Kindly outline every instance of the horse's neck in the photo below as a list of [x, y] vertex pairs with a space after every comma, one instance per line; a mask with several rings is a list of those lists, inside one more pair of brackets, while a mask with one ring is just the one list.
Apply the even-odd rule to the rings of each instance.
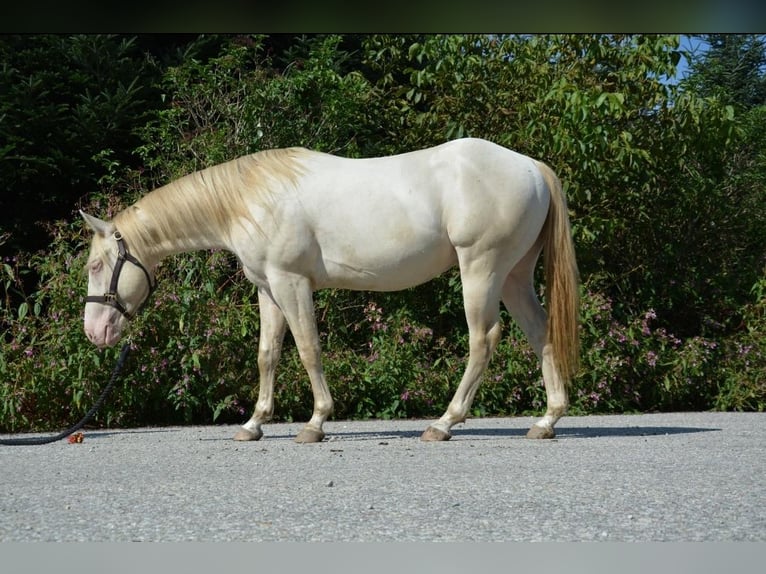
[[219, 235], [195, 226], [194, 222], [183, 218], [182, 216], [161, 218], [152, 212], [151, 206], [140, 201], [127, 209], [123, 219], [126, 223], [125, 227], [131, 229], [132, 242], [130, 237], [126, 238], [137, 252], [136, 256], [148, 266], [154, 266], [167, 256], [179, 253], [208, 249], [225, 248], [225, 244]]

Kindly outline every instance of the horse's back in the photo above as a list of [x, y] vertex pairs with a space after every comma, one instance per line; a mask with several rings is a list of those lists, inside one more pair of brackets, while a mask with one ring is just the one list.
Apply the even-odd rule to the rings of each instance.
[[[385, 225], [398, 236], [410, 237], [421, 232], [438, 233], [454, 247], [482, 243], [489, 247], [499, 241], [504, 241], [512, 234], [535, 238], [545, 219], [549, 202], [549, 191], [534, 159], [485, 140], [473, 138], [464, 138], [422, 150], [388, 157], [359, 160], [345, 160], [338, 166], [349, 186], [336, 188], [340, 197], [333, 203], [353, 206], [354, 214], [365, 216], [358, 221], [367, 233], [374, 232], [369, 223], [380, 229]], [[328, 207], [325, 202], [322, 212]]]
[[432, 213], [452, 207], [459, 207], [470, 211], [491, 203], [499, 207], [523, 204], [541, 193], [542, 179], [533, 159], [488, 141], [475, 138], [464, 138], [421, 150], [396, 155], [362, 159], [349, 159], [322, 153], [312, 153], [304, 163], [308, 168], [303, 175], [305, 199], [322, 213], [332, 205], [350, 205], [377, 215], [382, 204], [395, 203], [406, 211], [423, 207]]

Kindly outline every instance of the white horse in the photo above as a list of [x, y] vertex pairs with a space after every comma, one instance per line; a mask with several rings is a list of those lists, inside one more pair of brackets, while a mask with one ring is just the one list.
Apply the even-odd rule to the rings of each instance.
[[[444, 415], [425, 430], [422, 440], [449, 440], [452, 425], [464, 421], [500, 335], [499, 306], [501, 300], [527, 336], [541, 362], [548, 411], [526, 434], [532, 438], [552, 438], [555, 424], [568, 406], [567, 384], [578, 368], [578, 275], [566, 204], [559, 180], [545, 164], [481, 139], [461, 139], [428, 149], [393, 156], [368, 159], [348, 159], [298, 148], [263, 151], [193, 173], [151, 192], [107, 222], [81, 213], [95, 233], [88, 262], [89, 280], [84, 319], [86, 335], [98, 347], [115, 345], [128, 321], [146, 301], [154, 286], [154, 268], [166, 255], [216, 247], [237, 255], [247, 278], [257, 286], [261, 320], [258, 355], [259, 391], [253, 416], [237, 432], [234, 440], [258, 440], [263, 436], [262, 425], [272, 417], [275, 369], [288, 325], [310, 380], [315, 402], [312, 417], [296, 437], [296, 442], [319, 442], [325, 437], [322, 428], [334, 405], [323, 373], [312, 293], [328, 287], [392, 292], [424, 283], [457, 264], [460, 271], [469, 337], [469, 355], [464, 375]], [[533, 287], [533, 270], [544, 247], [547, 315], [539, 303]]]

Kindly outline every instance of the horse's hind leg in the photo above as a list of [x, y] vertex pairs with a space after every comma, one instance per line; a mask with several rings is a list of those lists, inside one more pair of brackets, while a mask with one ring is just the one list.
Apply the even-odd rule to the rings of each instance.
[[453, 425], [465, 420], [475, 395], [492, 354], [500, 339], [501, 331], [499, 312], [500, 286], [493, 283], [493, 279], [486, 277], [486, 269], [480, 269], [475, 273], [461, 265], [461, 276], [466, 317], [469, 330], [469, 358], [464, 374], [453, 398], [444, 414], [439, 420], [428, 427], [420, 438], [425, 441], [442, 441], [451, 439], [450, 429]]
[[260, 330], [258, 359], [259, 377], [259, 393], [254, 413], [250, 420], [235, 434], [234, 439], [241, 441], [258, 440], [264, 435], [260, 427], [272, 417], [274, 405], [273, 394], [276, 367], [280, 357], [287, 324], [284, 315], [268, 294], [259, 289], [258, 294], [261, 326]]
[[552, 348], [546, 341], [546, 333], [547, 317], [534, 291], [532, 280], [532, 267], [524, 268], [524, 261], [507, 277], [503, 290], [502, 298], [506, 307], [528, 338], [533, 349], [540, 360], [547, 399], [547, 409], [543, 418], [535, 423], [527, 433], [527, 438], [551, 438], [555, 436], [554, 425], [566, 411], [568, 404], [567, 389], [558, 372], [553, 361]]

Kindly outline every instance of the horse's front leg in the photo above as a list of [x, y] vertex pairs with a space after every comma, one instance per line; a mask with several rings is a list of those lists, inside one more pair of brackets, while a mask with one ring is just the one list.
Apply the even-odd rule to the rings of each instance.
[[314, 407], [311, 419], [295, 438], [297, 443], [308, 443], [321, 442], [325, 435], [322, 426], [333, 411], [333, 402], [322, 368], [320, 346], [313, 302], [313, 292], [310, 281], [305, 277], [291, 273], [281, 272], [269, 278], [272, 295], [284, 314], [296, 344], [302, 362], [309, 376], [314, 399]]
[[259, 393], [253, 416], [234, 436], [234, 440], [246, 441], [253, 440], [259, 440], [263, 435], [261, 428], [262, 424], [270, 420], [273, 413], [274, 405], [273, 393], [276, 368], [279, 360], [287, 324], [283, 313], [268, 294], [259, 288], [258, 295], [260, 314], [260, 332], [258, 356], [259, 378]]

